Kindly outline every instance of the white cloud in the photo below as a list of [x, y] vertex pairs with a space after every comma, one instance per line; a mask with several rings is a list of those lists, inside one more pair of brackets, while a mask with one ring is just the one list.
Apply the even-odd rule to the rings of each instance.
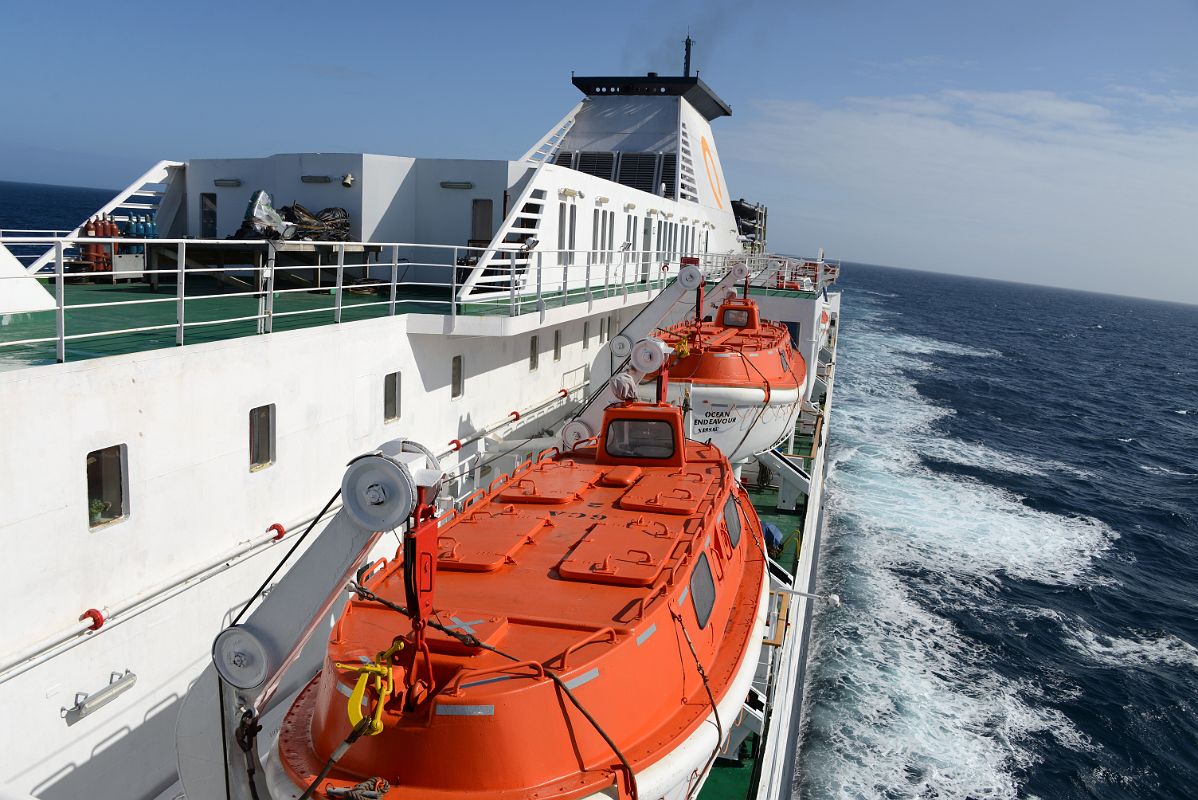
[[782, 251], [811, 250], [822, 245], [841, 258], [1198, 302], [1198, 126], [1183, 113], [1147, 116], [1117, 100], [1079, 100], [1044, 91], [1001, 92], [953, 90], [924, 95], [846, 99], [830, 104], [783, 101], [759, 102], [721, 142], [734, 191], [770, 204], [771, 246]]

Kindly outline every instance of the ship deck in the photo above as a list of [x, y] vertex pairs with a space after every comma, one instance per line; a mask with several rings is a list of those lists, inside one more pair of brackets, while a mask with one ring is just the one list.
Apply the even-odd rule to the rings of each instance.
[[[175, 284], [112, 283], [86, 283], [69, 280], [64, 284], [65, 320], [65, 361], [76, 361], [172, 347], [177, 345], [178, 299]], [[546, 292], [539, 298], [524, 296], [511, 299], [506, 292], [496, 294], [495, 301], [474, 300], [452, 307], [452, 287], [397, 284], [394, 313], [391, 309], [388, 283], [379, 290], [362, 292], [347, 286], [340, 299], [340, 323], [404, 314], [479, 316], [510, 316], [579, 304], [618, 294], [617, 287]], [[266, 294], [228, 285], [211, 278], [188, 278], [184, 300], [185, 344], [196, 344], [264, 334], [260, 301]], [[0, 370], [56, 363], [56, 309], [0, 316]], [[278, 332], [338, 324], [336, 290], [332, 287], [306, 290], [288, 289], [274, 293], [271, 330]], [[44, 280], [49, 292], [54, 292], [53, 280]]]
[[[69, 276], [64, 283], [65, 325], [64, 361], [77, 361], [173, 347], [177, 345], [179, 303], [175, 284], [90, 282]], [[368, 290], [346, 285], [340, 296], [340, 323], [404, 314], [480, 316], [512, 316], [582, 304], [621, 294], [626, 287], [614, 284], [542, 292], [541, 297], [496, 292], [493, 300], [474, 299], [454, 305], [451, 286], [397, 283], [393, 312], [390, 303], [390, 283]], [[206, 276], [188, 277], [184, 302], [184, 345], [233, 339], [265, 333], [262, 303], [266, 293]], [[57, 359], [57, 309], [41, 311], [0, 315], [0, 371], [55, 363]], [[272, 333], [337, 324], [338, 300], [335, 287], [305, 289], [287, 288], [273, 292], [270, 326]], [[780, 289], [753, 288], [756, 295], [803, 297], [811, 294]], [[38, 279], [53, 294], [54, 280]], [[628, 291], [643, 291], [645, 284], [629, 284]], [[660, 288], [660, 281], [652, 281], [652, 288]]]

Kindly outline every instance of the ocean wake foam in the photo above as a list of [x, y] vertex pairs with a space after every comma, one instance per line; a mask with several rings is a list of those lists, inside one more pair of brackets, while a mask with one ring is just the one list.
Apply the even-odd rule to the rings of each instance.
[[931, 403], [914, 388], [919, 375], [932, 369], [926, 357], [941, 353], [987, 358], [996, 352], [889, 333], [872, 313], [844, 338], [829, 494], [828, 551], [821, 580], [845, 599], [845, 607], [823, 611], [816, 626], [806, 737], [798, 778], [804, 797], [1021, 797], [1017, 774], [1037, 761], [1034, 737], [1050, 736], [1063, 746], [1082, 751], [1091, 745], [1064, 715], [1042, 703], [1044, 689], [1009, 679], [985, 666], [995, 656], [930, 607], [926, 595], [945, 596], [968, 609], [995, 603], [994, 584], [1004, 575], [1063, 587], [1090, 578], [1094, 559], [1110, 547], [1116, 532], [1098, 521], [1031, 510], [1016, 495], [968, 478], [942, 474], [924, 466], [920, 456], [1014, 473], [1039, 474], [1068, 465], [1023, 462], [1017, 456], [946, 438], [935, 431], [935, 422], [954, 412]]

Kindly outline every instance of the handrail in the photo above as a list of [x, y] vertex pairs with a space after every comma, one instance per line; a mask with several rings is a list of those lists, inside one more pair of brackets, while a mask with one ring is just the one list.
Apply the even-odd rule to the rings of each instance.
[[[228, 569], [284, 540], [277, 527], [271, 526], [266, 532], [151, 588], [111, 605], [99, 606], [98, 612], [103, 622], [97, 624], [93, 617], [85, 616], [54, 634], [31, 645], [0, 661], [0, 684], [5, 682], [74, 647], [92, 636], [117, 626], [168, 600], [192, 586]], [[298, 530], [322, 518], [318, 514], [304, 517], [285, 527], [279, 526], [284, 532]], [[509, 415], [505, 420], [483, 429], [469, 442], [518, 422]], [[550, 399], [534, 405], [521, 414], [525, 417], [562, 399], [560, 392]], [[340, 510], [341, 503], [333, 503], [325, 513], [325, 519]], [[459, 451], [458, 447], [437, 455], [441, 460]]]
[[[328, 313], [332, 324], [342, 323], [347, 311], [385, 306], [388, 317], [404, 311], [400, 302], [417, 303], [429, 313], [449, 315], [456, 324], [463, 308], [476, 315], [517, 316], [527, 313], [545, 314], [550, 307], [586, 303], [589, 313], [597, 300], [616, 298], [623, 304], [641, 302], [636, 292], [659, 290], [676, 272], [683, 257], [696, 257], [708, 280], [717, 280], [738, 263], [748, 264], [754, 283], [769, 286], [771, 275], [800, 263], [788, 257], [721, 253], [666, 253], [662, 262], [657, 251], [619, 251], [624, 264], [631, 262], [636, 268], [629, 270], [605, 259], [561, 258], [562, 254], [579, 255], [590, 251], [540, 250], [525, 255], [508, 247], [474, 248], [429, 243], [236, 240], [21, 235], [0, 237], [0, 245], [49, 244], [54, 255], [53, 273], [0, 275], [0, 289], [6, 279], [53, 281], [54, 303], [43, 313], [55, 313], [55, 336], [14, 337], [20, 325], [7, 328], [8, 340], [0, 340], [0, 349], [56, 342], [56, 361], [67, 361], [66, 341], [175, 330], [174, 345], [184, 344], [187, 330], [252, 321], [254, 328], [234, 335], [270, 334], [274, 329], [274, 319]], [[317, 269], [336, 272], [330, 288], [331, 303], [307, 308], [277, 308], [276, 300], [322, 287], [276, 288], [276, 253], [290, 251], [335, 253], [335, 264], [296, 264], [293, 269]], [[135, 297], [103, 302], [103, 292], [92, 293], [85, 302], [68, 302], [69, 285], [80, 279], [146, 279], [156, 288], [162, 276], [174, 277], [177, 291], [158, 297]], [[152, 306], [171, 302], [176, 303], [174, 318], [144, 320], [145, 325], [69, 331], [69, 322], [78, 315], [127, 304]], [[118, 269], [70, 271], [67, 260], [67, 248], [78, 248], [85, 257], [93, 247], [137, 247], [151, 262], [142, 268], [117, 264]], [[199, 320], [186, 318], [187, 301], [257, 299], [257, 312]], [[482, 253], [481, 264], [492, 255], [507, 261], [498, 275], [472, 274], [473, 289], [469, 281], [459, 288], [457, 260], [460, 253]], [[187, 294], [188, 276], [236, 276], [245, 283], [245, 290]], [[387, 299], [346, 302], [345, 292], [355, 287], [348, 270], [363, 269], [371, 287], [386, 293]], [[200, 248], [210, 252], [233, 252], [240, 263], [206, 267], [195, 260]], [[644, 277], [640, 266], [646, 257], [661, 265], [656, 275]], [[173, 256], [175, 264], [163, 269], [156, 264], [159, 256]], [[168, 346], [156, 338], [142, 344], [144, 349]], [[594, 263], [607, 264], [603, 270], [594, 269]], [[407, 279], [412, 269], [424, 270]], [[388, 271], [387, 278], [371, 278]], [[400, 286], [410, 293], [400, 297]], [[515, 278], [521, 263], [519, 284]], [[546, 265], [550, 279], [543, 278]]]

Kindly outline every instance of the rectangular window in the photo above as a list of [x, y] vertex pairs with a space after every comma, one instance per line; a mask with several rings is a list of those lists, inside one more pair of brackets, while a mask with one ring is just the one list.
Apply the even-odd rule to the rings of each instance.
[[593, 212], [592, 229], [591, 244], [587, 263], [592, 264], [596, 262], [597, 258], [597, 252], [599, 245], [600, 210], [596, 208]]
[[451, 398], [456, 398], [462, 396], [464, 392], [464, 376], [463, 359], [462, 355], [456, 355], [452, 358], [451, 365]]
[[384, 422], [391, 422], [399, 419], [401, 411], [401, 373], [397, 371], [386, 375], [384, 379]]
[[609, 340], [619, 334], [620, 328], [617, 317], [613, 315], [608, 318], [607, 332]]
[[87, 491], [90, 529], [125, 518], [128, 513], [128, 503], [125, 487], [127, 476], [127, 449], [124, 443], [89, 452], [86, 457]]
[[218, 238], [217, 225], [217, 197], [215, 193], [201, 193], [200, 198], [200, 239], [214, 239]]
[[608, 211], [608, 223], [606, 244], [606, 248], [608, 252], [608, 262], [613, 261], [614, 246], [615, 211]]
[[590, 343], [590, 325], [589, 321], [583, 321], [582, 340], [582, 348], [585, 350], [589, 349]]
[[576, 238], [577, 206], [571, 204], [569, 208], [568, 260], [567, 263], [571, 265], [574, 264], [574, 254], [576, 247]]
[[558, 248], [558, 264], [561, 265], [568, 263], [566, 253], [565, 255], [567, 240], [567, 221], [568, 215], [566, 203], [559, 203], [557, 250]]
[[554, 361], [560, 361], [562, 353], [561, 330], [559, 329], [554, 331]]
[[598, 338], [600, 345], [606, 341], [607, 327], [607, 319], [605, 317], [600, 319], [599, 328], [599, 334]]
[[529, 371], [533, 371], [537, 370], [539, 357], [538, 336], [534, 335], [530, 337]]
[[264, 468], [275, 461], [275, 404], [269, 404], [252, 409], [249, 413], [249, 436], [250, 470], [254, 471]]

